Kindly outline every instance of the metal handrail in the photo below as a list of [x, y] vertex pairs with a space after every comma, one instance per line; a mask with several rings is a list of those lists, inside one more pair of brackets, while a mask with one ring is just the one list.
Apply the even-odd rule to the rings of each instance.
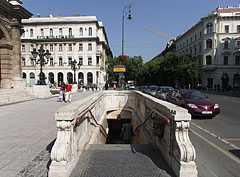
[[96, 120], [90, 109], [87, 109], [86, 111], [77, 118], [76, 119], [76, 125], [79, 126], [83, 121], [87, 119], [90, 120], [90, 117], [88, 116], [84, 116], [89, 112], [91, 115], [91, 117], [97, 125], [101, 127], [101, 130], [103, 130], [105, 136], [107, 137], [108, 134], [107, 133], [104, 127], [102, 126], [104, 125], [99, 124]]
[[159, 115], [160, 115], [162, 119], [165, 119], [163, 120], [167, 122], [167, 125], [170, 125], [170, 120], [164, 115], [157, 110], [155, 109], [153, 110], [152, 111], [142, 124], [138, 125], [133, 132], [133, 136], [134, 135], [138, 128], [139, 128], [146, 123], [149, 118], [151, 118], [152, 113], [155, 112]]

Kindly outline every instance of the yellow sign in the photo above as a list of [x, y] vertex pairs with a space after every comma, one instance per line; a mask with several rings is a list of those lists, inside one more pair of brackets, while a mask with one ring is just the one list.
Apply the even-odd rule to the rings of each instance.
[[113, 72], [126, 72], [126, 68], [122, 67], [114, 67], [113, 70]]

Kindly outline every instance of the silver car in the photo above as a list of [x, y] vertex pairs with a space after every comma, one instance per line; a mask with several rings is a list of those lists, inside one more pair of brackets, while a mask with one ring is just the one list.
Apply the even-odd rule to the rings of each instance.
[[149, 86], [148, 94], [150, 94], [150, 95], [155, 97], [156, 94], [158, 89], [158, 86]]
[[174, 90], [174, 88], [169, 86], [160, 86], [157, 91], [155, 97], [163, 100], [166, 100], [166, 97], [168, 93]]

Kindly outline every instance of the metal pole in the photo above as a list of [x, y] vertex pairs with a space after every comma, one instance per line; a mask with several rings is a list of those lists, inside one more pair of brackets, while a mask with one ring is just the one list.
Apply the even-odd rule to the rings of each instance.
[[124, 9], [123, 11], [122, 24], [122, 55], [124, 55]]

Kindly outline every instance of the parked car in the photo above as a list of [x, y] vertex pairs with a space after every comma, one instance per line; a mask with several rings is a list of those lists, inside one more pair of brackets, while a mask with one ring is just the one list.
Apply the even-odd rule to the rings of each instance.
[[158, 86], [149, 86], [148, 94], [150, 94], [150, 95], [155, 97], [155, 95], [158, 89]]
[[174, 88], [169, 86], [161, 86], [157, 89], [159, 90], [157, 91], [155, 96], [157, 96], [155, 97], [163, 100], [166, 100], [166, 97], [168, 93], [174, 90]]
[[148, 88], [148, 86], [140, 86], [140, 89], [139, 90], [144, 93], [146, 93], [146, 92]]
[[214, 102], [209, 99], [204, 94], [197, 90], [189, 90], [184, 89], [180, 90], [175, 90], [167, 94], [167, 101], [183, 107], [189, 110], [187, 111], [194, 116], [204, 116], [213, 117], [220, 113], [220, 108], [218, 104]]
[[129, 90], [134, 90], [135, 88], [135, 82], [133, 81], [127, 81], [128, 86]]

